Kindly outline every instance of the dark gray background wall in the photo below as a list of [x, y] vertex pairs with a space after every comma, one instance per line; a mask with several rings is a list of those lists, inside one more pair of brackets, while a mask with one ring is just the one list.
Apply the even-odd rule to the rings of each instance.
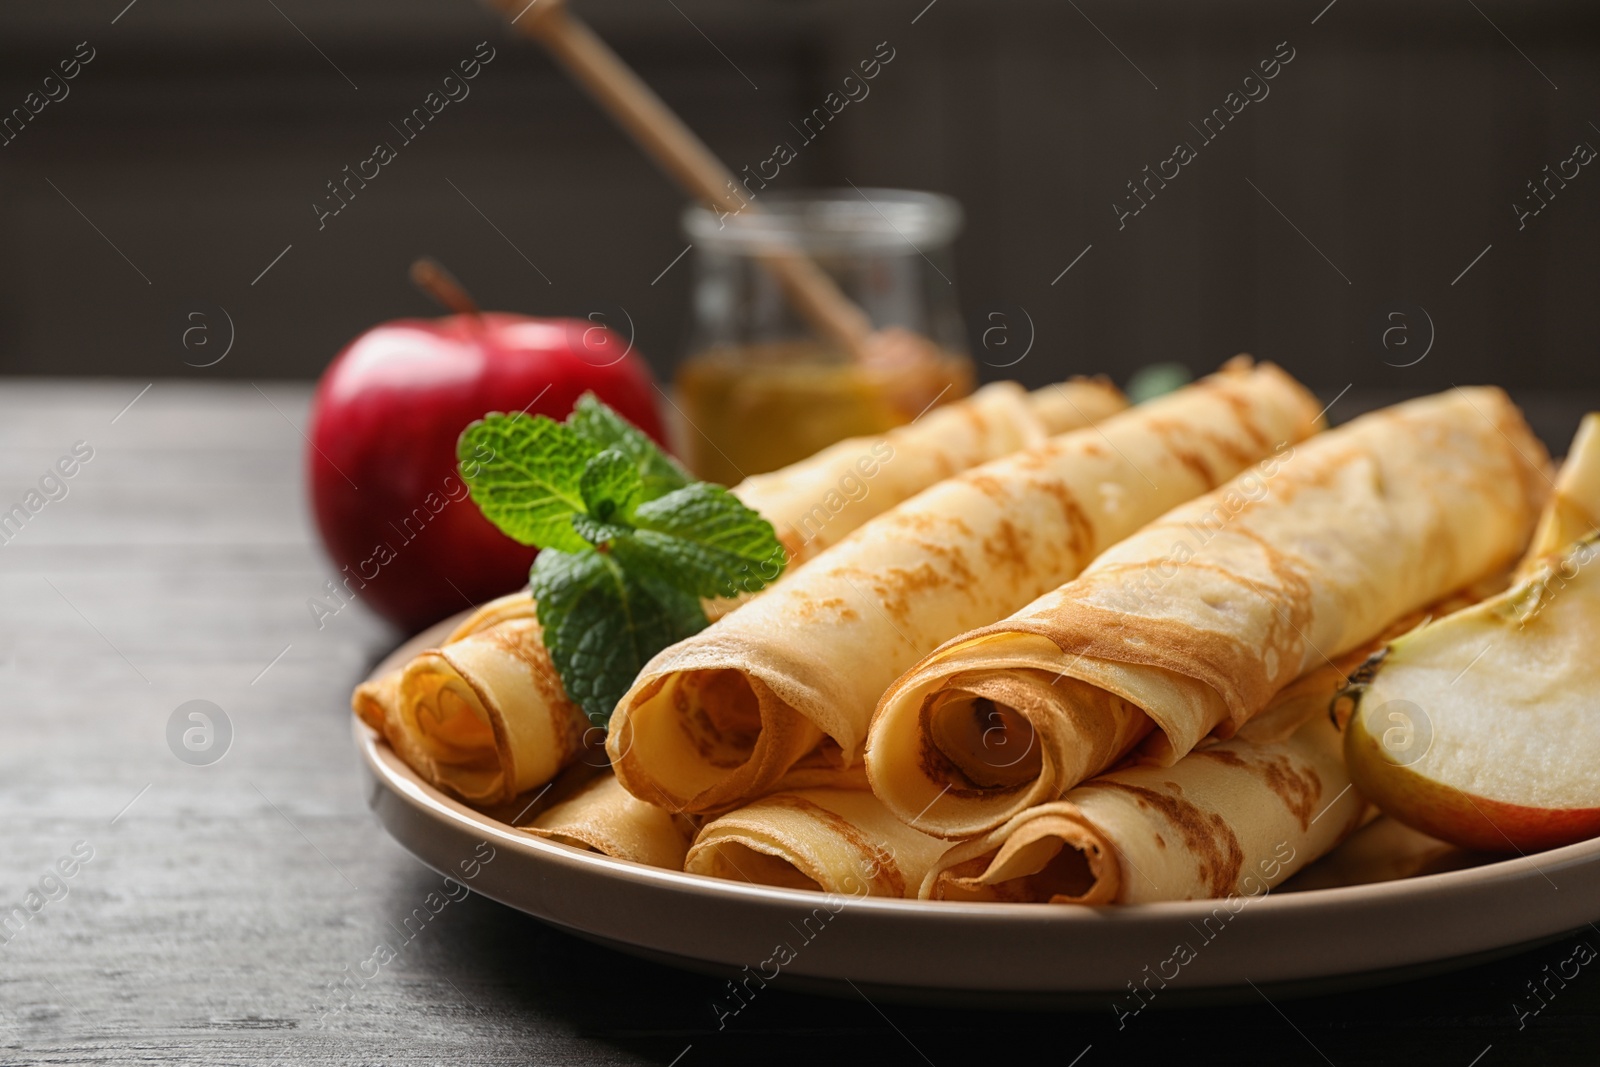
[[[1600, 9], [1577, 1], [1522, 5], [1500, 0], [1224, 2], [1001, 0], [575, 0], [580, 10], [732, 166], [756, 162], [883, 40], [896, 59], [778, 179], [778, 187], [851, 183], [940, 189], [961, 199], [970, 220], [957, 249], [962, 304], [975, 343], [991, 312], [1025, 309], [1037, 333], [1032, 354], [1010, 372], [1034, 384], [1071, 371], [1108, 370], [1120, 378], [1144, 362], [1178, 358], [1205, 367], [1240, 349], [1278, 360], [1316, 386], [1429, 388], [1479, 379], [1542, 389], [1600, 386], [1594, 307], [1600, 234], [1600, 165], [1585, 166], [1520, 233], [1511, 204], [1582, 140], [1600, 149]], [[0, 111], [9, 111], [85, 39], [98, 56], [0, 155], [0, 373], [299, 378], [314, 377], [344, 342], [379, 319], [433, 311], [405, 280], [406, 263], [424, 251], [444, 259], [487, 305], [550, 315], [627, 308], [641, 348], [663, 373], [681, 353], [690, 276], [685, 262], [654, 280], [686, 243], [676, 228], [681, 198], [534, 47], [510, 37], [494, 14], [465, 0], [68, 0], [0, 7]], [[310, 204], [485, 38], [499, 50], [463, 102], [452, 105], [320, 233]], [[1111, 206], [1146, 164], [1153, 166], [1197, 123], [1285, 40], [1296, 57], [1217, 139], [1121, 231]], [[178, 341], [183, 313], [204, 303], [228, 309], [238, 340], [226, 361], [199, 371]], [[1384, 314], [1405, 304], [1410, 348], [1377, 346]], [[1435, 343], [1420, 365], [1397, 370], [1423, 350], [1431, 318]]]

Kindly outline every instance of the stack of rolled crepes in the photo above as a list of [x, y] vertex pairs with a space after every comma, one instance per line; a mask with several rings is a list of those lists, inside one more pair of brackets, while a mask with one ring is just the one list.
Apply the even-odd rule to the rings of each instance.
[[[1103, 904], [1254, 894], [1276, 885], [1344, 839], [1373, 813], [1351, 788], [1327, 703], [1367, 652], [1458, 591], [1503, 573], [1529, 539], [1548, 486], [1544, 451], [1501, 391], [1465, 388], [1384, 410], [1318, 436], [1316, 402], [1277, 368], [1236, 363], [1196, 386], [1041, 443], [1041, 399], [1007, 386], [933, 412], [890, 439], [894, 460], [868, 475], [874, 442], [852, 442], [735, 490], [778, 525], [799, 565], [772, 587], [649, 663], [614, 715], [605, 748], [614, 769], [558, 796], [524, 828], [540, 836], [639, 862], [770, 885], [884, 896]], [[443, 645], [357, 693], [364, 719], [409, 733], [393, 747], [429, 778], [482, 804], [531, 789], [582, 754], [586, 723], [556, 687], [533, 702], [501, 696], [534, 691], [500, 657], [555, 680], [541, 649], [515, 643], [534, 615], [526, 594], [486, 606]], [[930, 483], [872, 496], [909, 450]], [[535, 732], [506, 720], [525, 715], [565, 724], [539, 764]], [[1005, 419], [1021, 420], [1020, 452], [999, 444]], [[945, 443], [966, 459], [929, 459]]]
[[[567, 697], [545, 649], [532, 598], [526, 592], [501, 598], [473, 612], [435, 648], [420, 653], [407, 665], [358, 687], [353, 698], [354, 711], [426, 780], [470, 802], [492, 806], [544, 785], [602, 735]], [[1127, 406], [1120, 392], [1104, 379], [1077, 378], [1029, 393], [1013, 382], [995, 383], [964, 399], [929, 411], [913, 423], [879, 437], [850, 439], [781, 471], [748, 479], [733, 491], [766, 518], [780, 534], [793, 567], [907, 497], [952, 474], [1111, 415]], [[726, 611], [732, 601], [710, 606]]]
[[926, 658], [885, 692], [872, 727], [866, 766], [875, 792], [896, 814], [939, 836], [963, 837], [992, 830], [1031, 806], [1056, 799], [1077, 783], [1105, 771], [1141, 742], [1147, 759], [1170, 766], [1213, 732], [1226, 737], [1266, 706], [1276, 692], [1309, 669], [1375, 639], [1394, 621], [1512, 564], [1528, 540], [1549, 486], [1544, 450], [1503, 391], [1482, 388], [1455, 390], [1369, 414], [1263, 464], [1220, 490], [1171, 511], [1102, 555], [1082, 575], [998, 622], [961, 635]]
[[1276, 367], [1243, 361], [1175, 393], [946, 479], [870, 521], [738, 610], [651, 659], [611, 719], [606, 747], [619, 780], [633, 795], [670, 809], [715, 814], [776, 790], [859, 782], [859, 754], [874, 707], [894, 678], [942, 643], [970, 628], [994, 622], [1078, 574], [1095, 556], [1165, 512], [1313, 433], [1319, 407], [1311, 395]]

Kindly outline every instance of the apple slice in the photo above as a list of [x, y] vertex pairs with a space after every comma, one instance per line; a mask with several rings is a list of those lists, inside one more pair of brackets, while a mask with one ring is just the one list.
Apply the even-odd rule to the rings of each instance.
[[1590, 536], [1559, 555], [1547, 557], [1526, 579], [1503, 594], [1419, 628], [1398, 639], [1357, 674], [1346, 694], [1355, 701], [1345, 739], [1346, 759], [1355, 787], [1391, 816], [1429, 834], [1463, 847], [1494, 851], [1529, 851], [1562, 845], [1600, 834], [1600, 615], [1600, 537]]
[[1600, 413], [1584, 417], [1513, 587], [1500, 595], [1427, 624], [1393, 642], [1354, 676], [1335, 715], [1348, 718], [1344, 751], [1354, 785], [1389, 815], [1458, 846], [1495, 851], [1541, 849], [1600, 834], [1600, 659], [1592, 653], [1600, 633], [1600, 581], [1588, 566], [1600, 550]]

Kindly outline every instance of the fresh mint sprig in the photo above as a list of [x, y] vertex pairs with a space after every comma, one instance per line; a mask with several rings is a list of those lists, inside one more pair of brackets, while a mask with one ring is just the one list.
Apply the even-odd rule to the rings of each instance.
[[695, 481], [644, 434], [591, 394], [584, 395], [564, 424], [544, 416], [491, 414], [467, 427], [457, 442], [463, 477], [482, 513], [511, 538], [541, 549], [529, 576], [544, 640], [568, 694], [595, 724], [603, 726], [650, 656], [707, 626], [701, 598], [728, 597], [760, 589], [782, 573], [786, 558], [771, 524], [721, 486]]

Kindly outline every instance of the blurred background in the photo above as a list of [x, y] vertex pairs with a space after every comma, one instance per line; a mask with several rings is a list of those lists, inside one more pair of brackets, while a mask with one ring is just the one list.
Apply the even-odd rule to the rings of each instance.
[[[1599, 385], [1594, 294], [1600, 221], [1600, 167], [1542, 186], [1543, 210], [1530, 188], [1600, 138], [1600, 8], [1574, 0], [1533, 5], [1487, 0], [1106, 3], [1033, 0], [583, 0], [578, 9], [735, 171], [759, 161], [884, 41], [895, 58], [771, 183], [777, 189], [853, 184], [931, 189], [956, 196], [968, 216], [955, 253], [962, 314], [981, 375], [1041, 384], [1070, 372], [1108, 371], [1121, 382], [1140, 364], [1174, 359], [1205, 370], [1237, 350], [1276, 360], [1329, 396], [1347, 385], [1412, 392], [1489, 379], [1536, 393]], [[690, 281], [679, 194], [538, 48], [509, 34], [498, 14], [467, 0], [65, 0], [0, 8], [0, 111], [8, 115], [85, 41], [93, 54], [61, 99], [6, 127], [0, 158], [0, 372], [11, 375], [312, 379], [355, 334], [384, 318], [437, 312], [406, 280], [406, 264], [423, 252], [441, 258], [487, 307], [574, 316], [625, 309], [640, 349], [666, 379], [687, 341]], [[482, 75], [339, 214], [319, 222], [314, 204], [483, 40], [497, 51]], [[237, 342], [223, 362], [199, 369], [180, 343], [186, 311], [203, 303], [227, 310]], [[1283, 41], [1295, 57], [1210, 144], [1195, 129]], [[1135, 216], [1127, 184], [1168, 158], [1181, 139], [1199, 155]], [[1017, 366], [983, 347], [995, 314], [1034, 345]]]

